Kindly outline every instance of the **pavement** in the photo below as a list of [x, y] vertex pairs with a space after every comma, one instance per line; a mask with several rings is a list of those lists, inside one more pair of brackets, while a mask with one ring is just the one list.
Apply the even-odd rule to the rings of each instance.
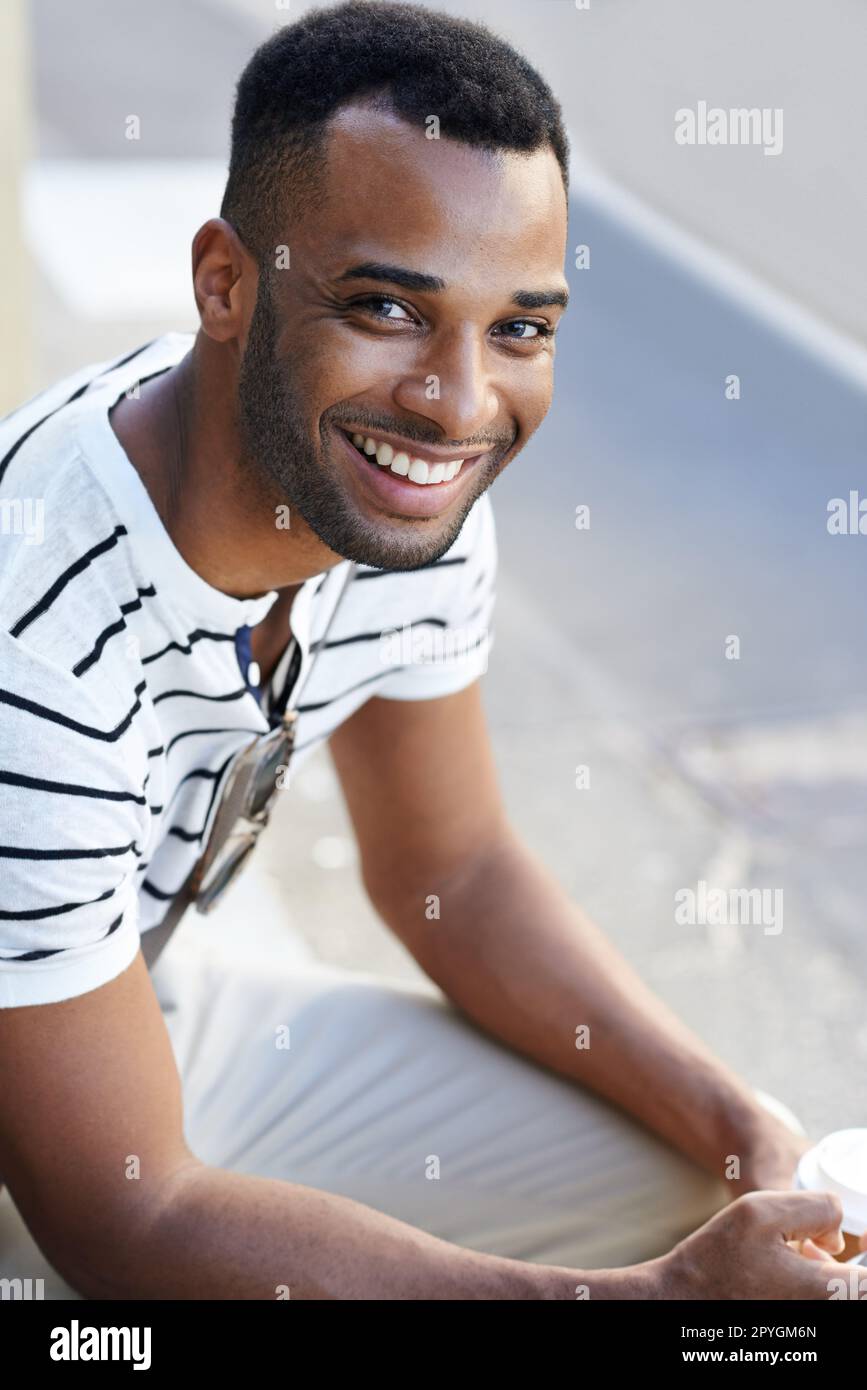
[[[486, 704], [508, 810], [528, 841], [661, 996], [733, 1067], [792, 1107], [812, 1134], [867, 1122], [864, 899], [867, 886], [867, 646], [863, 640], [867, 538], [827, 534], [827, 503], [862, 479], [867, 417], [866, 390], [766, 314], [710, 282], [578, 187], [572, 210], [573, 240], [592, 245], [591, 270], [570, 270], [576, 300], [558, 349], [556, 404], [540, 434], [493, 488], [501, 561], [496, 640], [486, 681]], [[34, 0], [40, 155], [89, 161], [95, 187], [115, 160], [218, 160], [225, 148], [230, 89], [243, 60], [274, 19], [252, 0], [188, 0], [184, 7]], [[398, 976], [419, 979], [419, 969], [364, 902], [348, 821], [326, 752], [304, 768], [265, 842], [241, 930], [217, 924], [214, 939]], [[858, 269], [823, 299], [823, 265], [803, 260], [803, 242], [782, 233], [797, 208], [788, 185], [758, 210], [750, 206], [750, 177], [736, 188], [747, 198], [726, 213], [692, 189], [692, 231], [714, 219], [713, 242], [741, 259], [753, 236], [752, 272], [768, 274], [829, 324], [867, 340]], [[36, 280], [37, 384], [194, 320], [191, 298], [170, 319], [143, 314], [134, 296], [106, 311], [64, 295], [63, 275], [45, 265]], [[782, 927], [678, 923], [675, 895], [704, 881], [725, 891], [767, 888], [784, 894]], [[642, 54], [665, 58], [668, 89], [677, 8], [645, 6], [644, 49], [628, 49], [624, 72], [634, 74]], [[603, 103], [599, 76], [591, 90], [599, 119], [585, 139], [603, 157], [627, 118], [634, 133], [643, 109]], [[653, 152], [638, 134], [620, 139], [612, 173], [646, 196]], [[593, 2], [598, 33], [614, 23], [609, 48], [594, 46], [628, 100], [614, 61], [637, 7]], [[564, 5], [533, 4], [532, 57], [543, 51], [556, 71]], [[854, 265], [852, 249], [818, 195], [810, 212], [814, 241]], [[839, 176], [856, 96], [845, 63], [839, 82], [840, 151], [830, 161]], [[255, 909], [257, 891], [286, 906], [285, 938]], [[133, 152], [119, 131], [128, 111], [141, 113], [145, 145]], [[665, 211], [685, 224], [684, 185], [663, 182]], [[505, 3], [502, 22], [528, 29], [528, 9]], [[741, 379], [740, 399], [726, 400], [723, 381], [733, 372]], [[590, 530], [575, 529], [576, 506], [590, 506]], [[86, 176], [73, 221], [87, 223]], [[561, 73], [573, 103], [580, 66]], [[729, 70], [746, 57], [733, 40], [726, 50]], [[827, 21], [833, 30], [850, 10], [842, 3]], [[576, 767], [588, 768], [589, 787], [576, 788]], [[155, 215], [173, 218], [169, 197]], [[130, 244], [130, 279], [140, 264]]]

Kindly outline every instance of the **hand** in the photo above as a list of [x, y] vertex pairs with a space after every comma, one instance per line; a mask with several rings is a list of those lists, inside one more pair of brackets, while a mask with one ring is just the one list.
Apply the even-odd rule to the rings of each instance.
[[[794, 1179], [798, 1161], [802, 1154], [812, 1145], [808, 1137], [796, 1133], [775, 1117], [769, 1116], [763, 1123], [758, 1141], [752, 1147], [748, 1161], [743, 1165], [740, 1179], [732, 1183], [735, 1198], [753, 1191], [769, 1190], [790, 1191], [795, 1189]], [[829, 1252], [836, 1256], [844, 1247], [843, 1236], [839, 1235], [831, 1241], [815, 1242], [809, 1239], [797, 1239], [789, 1242], [792, 1249], [808, 1258], [826, 1262]]]
[[[651, 1263], [653, 1283], [651, 1297], [666, 1299], [759, 1300], [786, 1299], [822, 1300], [830, 1298], [832, 1279], [841, 1279], [842, 1267], [820, 1253], [806, 1260], [791, 1247], [794, 1242], [811, 1242], [817, 1250], [838, 1248], [842, 1206], [835, 1194], [800, 1192], [755, 1192], [736, 1199], [659, 1260]], [[845, 1277], [850, 1279], [850, 1268], [856, 1268], [856, 1292], [849, 1297], [867, 1298], [867, 1270], [848, 1266]]]

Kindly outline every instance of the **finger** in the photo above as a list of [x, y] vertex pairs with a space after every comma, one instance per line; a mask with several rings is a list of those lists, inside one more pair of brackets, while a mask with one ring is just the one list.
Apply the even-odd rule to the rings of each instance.
[[837, 1194], [796, 1191], [789, 1193], [766, 1192], [762, 1194], [766, 1204], [767, 1224], [778, 1228], [786, 1241], [807, 1238], [834, 1237], [839, 1231], [842, 1219], [842, 1204]]
[[803, 1240], [795, 1240], [786, 1242], [787, 1245], [797, 1253], [809, 1259], [826, 1262], [828, 1257], [828, 1251], [820, 1248], [817, 1243], [808, 1238]]
[[826, 1253], [839, 1254], [845, 1249], [845, 1241], [841, 1228], [836, 1229], [823, 1233], [814, 1235], [808, 1242], [822, 1248], [824, 1258]]
[[826, 1259], [828, 1254], [837, 1255], [841, 1254], [845, 1248], [845, 1241], [841, 1231], [836, 1231], [810, 1238], [786, 1241], [788, 1245], [799, 1253], [807, 1253], [805, 1247], [812, 1247], [813, 1250], [818, 1250], [819, 1258]]

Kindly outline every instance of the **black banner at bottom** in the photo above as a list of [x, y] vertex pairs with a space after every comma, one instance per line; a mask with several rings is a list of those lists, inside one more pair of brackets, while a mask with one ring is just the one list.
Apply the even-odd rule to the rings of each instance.
[[[581, 1301], [569, 1309], [522, 1316], [500, 1325], [493, 1310], [482, 1328], [467, 1313], [455, 1314], [430, 1304], [420, 1331], [425, 1340], [418, 1352], [427, 1373], [440, 1355], [454, 1372], [456, 1352], [448, 1334], [452, 1327], [461, 1333], [463, 1346], [484, 1369], [517, 1373], [516, 1352], [544, 1358], [536, 1372], [544, 1378], [547, 1357], [562, 1350], [571, 1360], [602, 1359], [613, 1367], [665, 1372], [679, 1366], [731, 1365], [811, 1366], [825, 1373], [863, 1365], [867, 1346], [867, 1320], [862, 1309], [843, 1306], [867, 1301], [854, 1295], [821, 1302], [687, 1302]], [[21, 1371], [40, 1370], [58, 1379], [111, 1367], [112, 1375], [193, 1371], [248, 1375], [283, 1365], [289, 1374], [294, 1363], [286, 1357], [299, 1346], [287, 1336], [326, 1334], [321, 1346], [322, 1362], [332, 1364], [343, 1347], [356, 1363], [372, 1318], [377, 1319], [375, 1300], [360, 1308], [317, 1308], [316, 1303], [286, 1300], [273, 1302], [73, 1302], [5, 1301], [0, 1304], [0, 1321], [7, 1353], [13, 1352]], [[406, 1303], [379, 1336], [392, 1336], [398, 1352], [402, 1321], [418, 1327]], [[335, 1343], [331, 1334], [339, 1327], [359, 1334], [359, 1341]], [[394, 1373], [413, 1374], [416, 1367], [406, 1364], [404, 1351]], [[306, 1359], [315, 1359], [319, 1343], [304, 1342]]]

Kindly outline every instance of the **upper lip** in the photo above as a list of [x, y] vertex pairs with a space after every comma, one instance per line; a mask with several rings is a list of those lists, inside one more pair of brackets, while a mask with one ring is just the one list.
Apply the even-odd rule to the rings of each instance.
[[372, 438], [377, 443], [389, 443], [396, 453], [405, 453], [411, 458], [417, 458], [431, 464], [452, 462], [459, 459], [472, 460], [488, 452], [485, 448], [467, 450], [462, 452], [453, 449], [448, 451], [435, 446], [425, 445], [385, 432], [366, 429], [361, 427], [340, 426], [351, 439], [353, 434], [363, 435], [365, 439]]

